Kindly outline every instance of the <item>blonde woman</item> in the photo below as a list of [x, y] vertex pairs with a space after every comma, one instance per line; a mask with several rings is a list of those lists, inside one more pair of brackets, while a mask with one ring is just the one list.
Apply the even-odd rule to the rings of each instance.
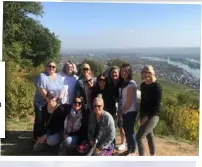
[[88, 134], [88, 138], [91, 146], [93, 146], [97, 139], [97, 145], [96, 150], [94, 153], [94, 155], [101, 156], [111, 156], [113, 152], [114, 148], [114, 142], [116, 133], [115, 126], [113, 118], [110, 113], [107, 112], [103, 110], [104, 106], [104, 102], [101, 94], [97, 94], [99, 95], [93, 100], [93, 111], [90, 116], [89, 125], [88, 130], [89, 128]]
[[60, 95], [60, 99], [62, 104], [72, 104], [73, 100], [73, 98], [74, 98], [76, 94], [75, 89], [76, 83], [78, 79], [78, 76], [76, 75], [77, 71], [76, 65], [72, 62], [70, 61], [68, 61], [64, 64], [62, 72], [58, 73], [60, 74], [62, 78], [63, 86], [64, 86], [62, 91]]
[[136, 136], [139, 154], [141, 156], [145, 155], [144, 154], [144, 150], [143, 139], [145, 137], [147, 138], [150, 152], [150, 155], [153, 156], [155, 155], [155, 146], [153, 130], [156, 126], [158, 124], [159, 118], [160, 106], [162, 95], [162, 89], [160, 85], [156, 80], [156, 78], [154, 70], [152, 66], [150, 65], [149, 65], [144, 67], [143, 68], [141, 73], [143, 82], [140, 87], [141, 91], [141, 95], [140, 114], [140, 123], [141, 125], [138, 131]]

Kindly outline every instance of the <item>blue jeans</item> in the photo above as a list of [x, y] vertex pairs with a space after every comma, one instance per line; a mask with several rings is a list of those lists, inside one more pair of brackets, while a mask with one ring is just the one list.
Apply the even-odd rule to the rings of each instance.
[[61, 140], [62, 142], [62, 137], [60, 132], [56, 133], [53, 134], [48, 136], [45, 143], [40, 143], [36, 142], [33, 149], [35, 150], [33, 151], [40, 151], [44, 148], [45, 144], [49, 145], [50, 146], [55, 146], [59, 144], [60, 144]]
[[123, 126], [125, 133], [127, 143], [128, 151], [133, 152], [131, 153], [135, 153], [136, 149], [136, 139], [134, 131], [134, 127], [137, 114], [137, 112], [133, 111], [135, 112], [130, 112], [126, 114], [123, 115]]
[[77, 147], [78, 136], [68, 136], [65, 140], [65, 142], [64, 140], [66, 148], [72, 148], [73, 149]]

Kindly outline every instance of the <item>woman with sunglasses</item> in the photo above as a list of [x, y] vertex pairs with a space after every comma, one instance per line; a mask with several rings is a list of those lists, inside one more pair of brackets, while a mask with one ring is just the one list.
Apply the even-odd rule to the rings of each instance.
[[92, 103], [95, 97], [96, 98], [98, 94], [101, 94], [103, 98], [104, 102], [104, 110], [110, 112], [109, 109], [109, 107], [108, 107], [111, 100], [109, 97], [109, 93], [110, 93], [108, 89], [107, 80], [104, 74], [99, 74], [101, 75], [98, 75], [96, 84], [94, 85], [92, 89], [91, 97]]
[[56, 92], [58, 98], [60, 94], [62, 89], [63, 89], [63, 85], [61, 76], [56, 73], [56, 63], [52, 61], [49, 61], [45, 66], [45, 72], [43, 72], [36, 78], [35, 85], [36, 89], [34, 99], [35, 116], [34, 129], [34, 137], [36, 137], [35, 132], [35, 125], [36, 127], [38, 123], [39, 125], [41, 121], [42, 109], [42, 107], [47, 104], [48, 101], [47, 96], [46, 97], [48, 91], [52, 90]]
[[65, 142], [61, 143], [60, 150], [59, 154], [62, 155], [66, 154], [66, 151], [68, 151], [72, 153], [72, 151], [76, 151], [77, 145], [81, 143], [82, 141], [87, 140], [88, 136], [88, 119], [89, 115], [85, 110], [83, 100], [83, 98], [78, 96], [73, 99], [73, 102], [68, 112], [69, 113], [66, 117], [64, 124], [64, 141]]
[[65, 118], [68, 113], [71, 107], [66, 104], [60, 105], [57, 102], [57, 92], [55, 91], [48, 91], [47, 95], [46, 93], [47, 104], [42, 109], [41, 116], [41, 120], [39, 124], [36, 124], [35, 129], [37, 140], [34, 146], [34, 151], [40, 151], [44, 148], [45, 144], [49, 145], [50, 146], [57, 146], [62, 140], [62, 134], [64, 127], [64, 122]]
[[129, 156], [133, 156], [135, 155], [136, 147], [136, 140], [134, 132], [134, 127], [137, 114], [137, 92], [136, 94], [137, 87], [136, 82], [131, 78], [133, 77], [132, 68], [129, 64], [123, 64], [120, 69], [120, 77], [121, 75], [120, 81], [119, 94], [120, 98], [119, 103], [120, 108], [119, 113], [122, 117], [121, 117], [123, 121], [123, 126], [125, 133], [127, 144], [127, 148], [126, 155]]
[[114, 121], [112, 115], [107, 112], [103, 110], [104, 106], [104, 102], [100, 93], [94, 100], [93, 103], [93, 111], [95, 112], [91, 112], [89, 120], [88, 137], [91, 147], [93, 147], [96, 142], [96, 148], [94, 154], [94, 155], [101, 156], [108, 156], [112, 155], [114, 148], [114, 142], [116, 133]]
[[72, 62], [70, 61], [68, 61], [64, 64], [62, 72], [58, 73], [61, 75], [64, 87], [60, 95], [60, 101], [63, 105], [64, 103], [68, 104], [72, 104], [73, 98], [74, 98], [76, 93], [75, 90], [75, 86], [78, 79], [78, 76], [76, 75], [77, 71], [76, 65]]
[[92, 110], [92, 107], [91, 94], [93, 86], [96, 84], [96, 79], [93, 75], [92, 72], [87, 72], [83, 74], [83, 78], [77, 81], [76, 86], [76, 96], [82, 96], [84, 99], [85, 109], [88, 110]]
[[162, 97], [162, 89], [160, 85], [156, 80], [155, 72], [152, 66], [148, 65], [150, 66], [147, 66], [143, 67], [141, 74], [143, 82], [140, 87], [141, 93], [140, 114], [140, 123], [141, 125], [137, 133], [137, 141], [139, 154], [140, 156], [144, 156], [144, 149], [143, 140], [145, 137], [147, 138], [150, 152], [150, 155], [153, 156], [155, 155], [155, 145], [153, 129], [157, 126], [159, 120], [160, 106], [161, 101]]

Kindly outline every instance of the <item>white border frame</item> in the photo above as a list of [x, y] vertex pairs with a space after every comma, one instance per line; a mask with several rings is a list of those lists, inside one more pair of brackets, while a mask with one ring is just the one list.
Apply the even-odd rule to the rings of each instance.
[[[0, 161], [170, 161], [197, 161], [197, 166], [202, 166], [202, 162], [200, 158], [202, 154], [202, 150], [200, 148], [199, 150], [199, 156], [161, 156], [151, 157], [147, 156], [141, 157], [123, 157], [119, 156], [105, 157], [88, 157], [76, 156], [62, 156], [64, 157], [56, 156], [28, 156], [26, 159], [25, 156], [0, 156]], [[196, 0], [182, 0], [177, 0], [179, 1], [173, 0], [168, 1], [166, 0], [151, 0], [153, 1], [145, 0], [138, 1], [132, 0], [121, 1], [115, 0], [106, 1], [88, 0], [84, 1], [80, 0], [57, 0], [59, 1], [53, 0], [42, 0], [39, 2], [85, 2], [90, 3], [90, 2], [111, 3], [135, 3], [164, 4], [201, 4], [202, 2], [202, 1]], [[0, 1], [1, 23], [3, 23], [3, 3], [4, 2]], [[2, 24], [0, 27], [0, 32], [1, 38], [2, 36]], [[201, 118], [202, 117], [200, 114], [200, 132], [201, 132], [201, 123], [202, 119]], [[200, 133], [199, 132], [200, 141], [202, 137], [202, 133]], [[201, 103], [202, 101], [200, 97], [200, 99], [200, 110], [201, 108]], [[0, 40], [0, 42], [1, 46], [2, 46], [2, 38]], [[0, 51], [2, 54], [2, 47], [1, 48]], [[200, 88], [200, 93], [201, 95], [202, 91]], [[23, 0], [15, 0], [18, 1], [25, 1]], [[29, 1], [35, 1], [33, 0], [26, 0]], [[201, 145], [202, 144], [199, 144], [199, 149]], [[202, 86], [202, 83], [200, 83], [200, 86]], [[1, 57], [0, 55], [0, 60], [2, 60]], [[202, 28], [202, 23], [201, 26]], [[202, 64], [202, 59], [201, 62]]]

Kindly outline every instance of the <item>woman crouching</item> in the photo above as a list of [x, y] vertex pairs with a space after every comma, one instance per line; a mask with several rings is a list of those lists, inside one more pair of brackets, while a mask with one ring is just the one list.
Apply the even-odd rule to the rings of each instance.
[[101, 94], [97, 94], [99, 95], [94, 99], [93, 104], [93, 111], [95, 111], [91, 113], [89, 120], [88, 137], [91, 147], [92, 147], [96, 144], [95, 150], [93, 154], [97, 156], [111, 156], [113, 152], [114, 148], [115, 134], [116, 136], [115, 126], [113, 118], [109, 113], [103, 110], [104, 104]]
[[82, 141], [87, 140], [88, 136], [88, 123], [89, 113], [85, 109], [83, 98], [79, 96], [78, 96], [73, 99], [73, 102], [71, 106], [64, 122], [64, 140], [61, 144], [60, 146], [59, 155], [64, 155], [68, 154], [72, 155], [72, 154], [76, 153], [76, 149], [77, 147], [81, 142]]
[[35, 128], [35, 129], [37, 140], [34, 146], [34, 151], [42, 151], [45, 145], [54, 146], [58, 146], [62, 140], [62, 134], [64, 127], [64, 122], [65, 118], [68, 113], [69, 109], [69, 105], [67, 104], [63, 104], [61, 105], [57, 104], [57, 93], [54, 91], [49, 91], [46, 96], [47, 102], [47, 104], [42, 108], [41, 119], [40, 124], [37, 124]]

